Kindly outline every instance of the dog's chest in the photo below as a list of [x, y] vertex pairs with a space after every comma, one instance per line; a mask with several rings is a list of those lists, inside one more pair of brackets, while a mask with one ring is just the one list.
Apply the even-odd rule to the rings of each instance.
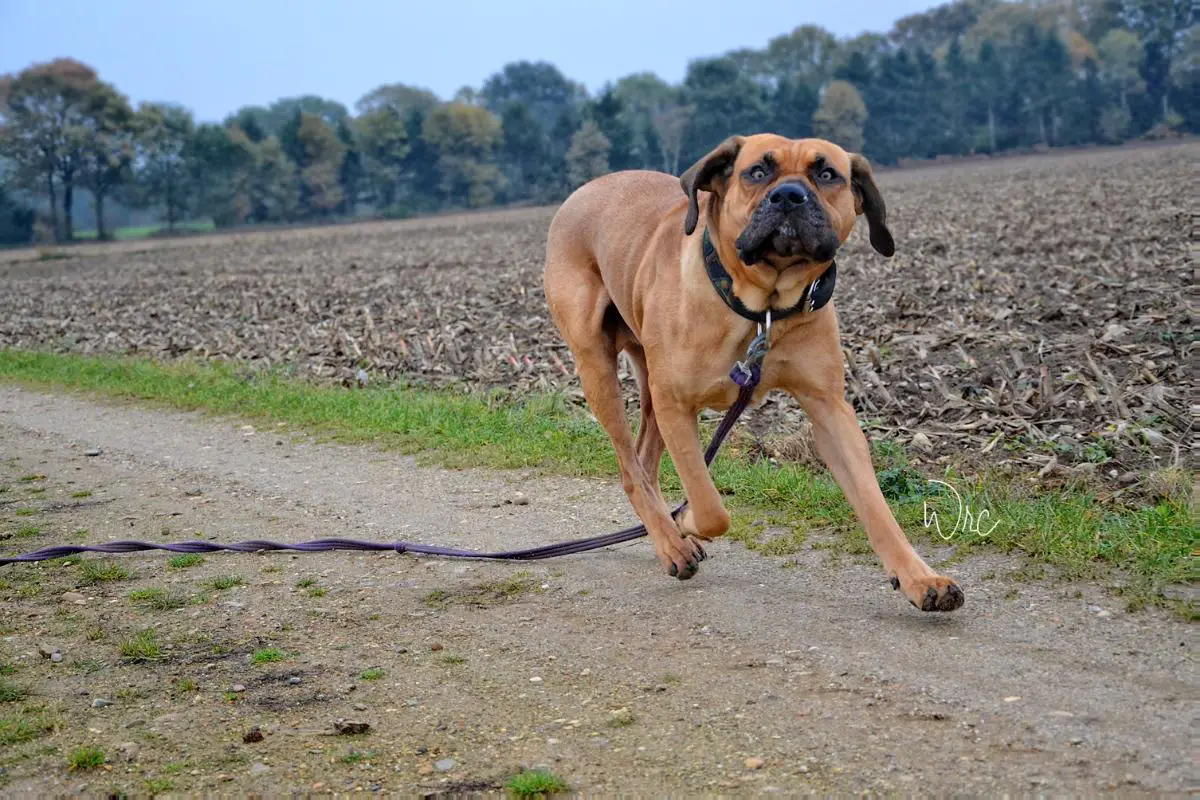
[[[746, 343], [739, 343], [729, 346], [696, 349], [687, 359], [681, 371], [685, 378], [681, 387], [697, 407], [723, 410], [732, 405], [737, 399], [740, 389], [729, 374], [739, 360], [744, 357]], [[761, 389], [755, 392], [756, 399], [763, 393]]]

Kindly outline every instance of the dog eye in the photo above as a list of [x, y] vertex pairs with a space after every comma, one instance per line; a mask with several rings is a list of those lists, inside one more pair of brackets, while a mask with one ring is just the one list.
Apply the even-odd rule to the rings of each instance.
[[748, 178], [754, 181], [760, 181], [766, 178], [768, 174], [766, 169], [761, 165], [755, 165], [746, 172]]
[[819, 179], [824, 182], [833, 182], [839, 179], [839, 174], [830, 168], [824, 168], [818, 175]]

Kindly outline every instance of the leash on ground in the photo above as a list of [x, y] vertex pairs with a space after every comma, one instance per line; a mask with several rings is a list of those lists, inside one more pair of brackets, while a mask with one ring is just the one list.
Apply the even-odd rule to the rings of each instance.
[[[339, 550], [380, 551], [480, 560], [540, 560], [584, 552], [637, 539], [649, 533], [643, 523], [622, 530], [589, 538], [512, 551], [482, 552], [402, 541], [389, 543], [337, 538], [330, 538], [298, 543], [280, 543], [264, 540], [252, 540], [225, 544], [202, 541], [160, 544], [133, 540], [118, 541], [94, 545], [67, 545], [46, 547], [23, 555], [0, 558], [0, 566], [50, 560], [87, 552], [102, 553], [124, 553], [159, 550], [181, 553], [208, 553], [226, 551], [253, 553], [268, 551], [322, 552]], [[725, 439], [749, 404], [761, 377], [761, 365], [770, 346], [771, 315], [768, 310], [764, 324], [759, 325], [758, 334], [748, 347], [745, 358], [733, 367], [729, 376], [740, 388], [737, 400], [726, 412], [705, 453], [705, 465], [710, 466]], [[686, 500], [670, 513], [675, 519], [687, 506]]]

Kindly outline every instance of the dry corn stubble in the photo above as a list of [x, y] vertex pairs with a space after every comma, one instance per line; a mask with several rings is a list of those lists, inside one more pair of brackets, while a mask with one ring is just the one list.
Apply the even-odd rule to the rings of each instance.
[[[1179, 465], [1189, 446], [1188, 381], [1184, 366], [1191, 343], [1189, 313], [1180, 291], [1189, 284], [1190, 169], [1200, 145], [1188, 145], [1021, 158], [880, 174], [898, 253], [888, 260], [871, 251], [861, 227], [840, 254], [837, 308], [846, 358], [847, 396], [878, 437], [892, 438], [926, 461], [954, 459], [972, 467], [1005, 462], [1048, 479], [1099, 462], [1103, 477]], [[429, 385], [565, 391], [582, 400], [569, 352], [547, 314], [541, 283], [545, 233], [553, 208], [405, 221], [75, 248], [70, 259], [40, 263], [13, 252], [0, 261], [0, 277], [15, 290], [0, 294], [0, 345], [82, 352], [235, 359], [259, 367], [285, 367], [306, 378], [350, 384], [361, 367], [376, 381], [401, 377]], [[755, 433], [797, 431], [801, 413], [788, 398], [772, 398], [746, 420]]]

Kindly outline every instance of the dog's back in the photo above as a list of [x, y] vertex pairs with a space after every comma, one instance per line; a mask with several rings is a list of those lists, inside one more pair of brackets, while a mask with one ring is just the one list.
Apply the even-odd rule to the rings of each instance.
[[[580, 187], [565, 200], [551, 222], [547, 244], [547, 271], [572, 264], [577, 269], [585, 265], [600, 273], [614, 295], [625, 295], [620, 285], [632, 279], [634, 270], [613, 270], [614, 265], [635, 265], [650, 257], [658, 262], [677, 251], [687, 202], [677, 178], [665, 173], [640, 170], [628, 170], [602, 176]], [[662, 220], [660, 225], [647, 225], [645, 220]]]

